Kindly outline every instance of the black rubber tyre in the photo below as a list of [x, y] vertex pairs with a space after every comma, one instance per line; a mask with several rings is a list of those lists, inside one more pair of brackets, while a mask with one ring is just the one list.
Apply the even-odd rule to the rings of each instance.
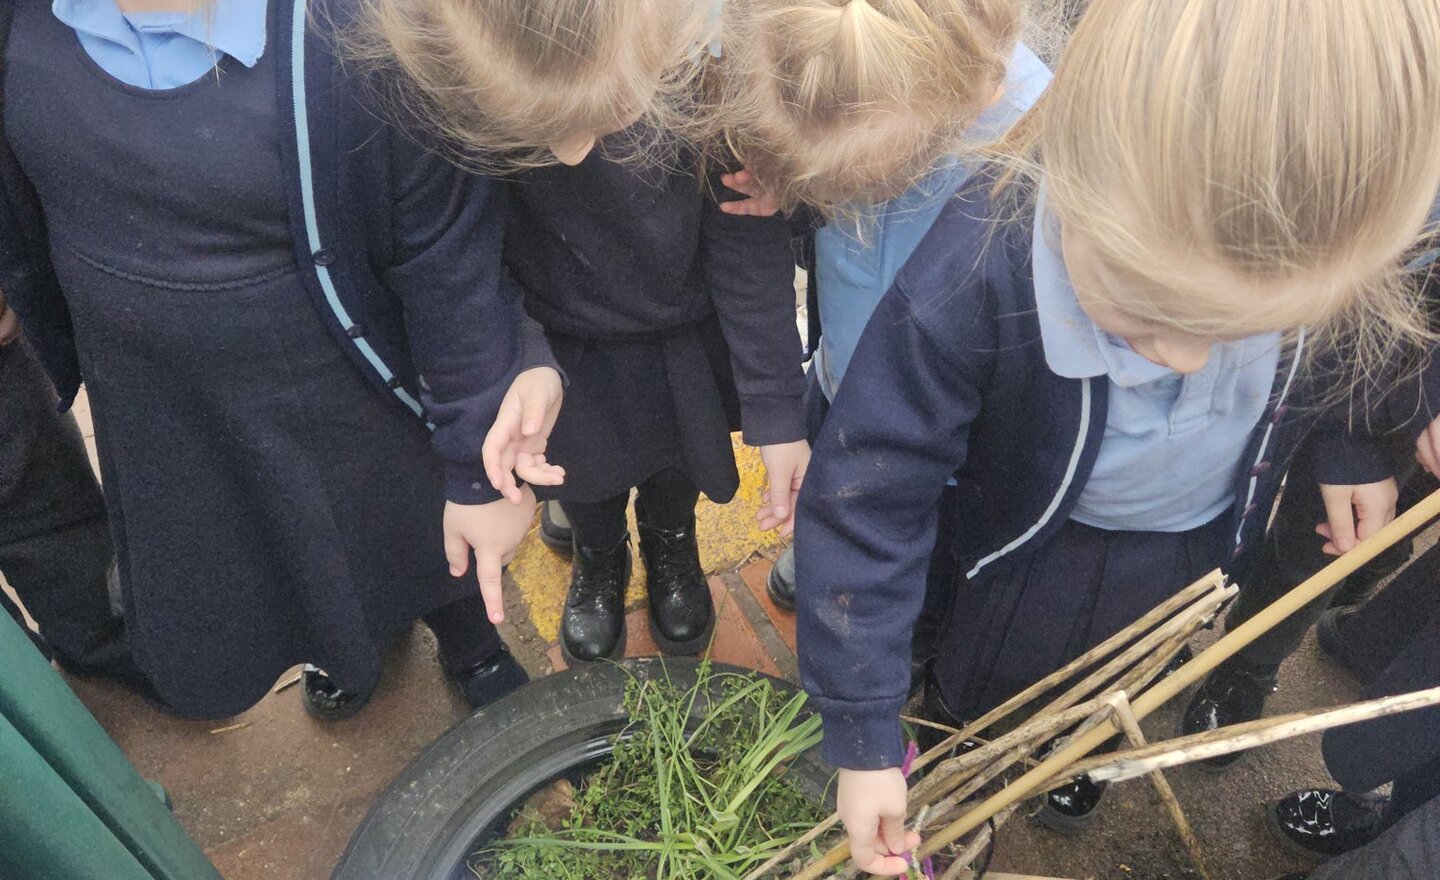
[[[474, 880], [466, 865], [469, 856], [504, 827], [516, 806], [542, 785], [601, 759], [611, 751], [613, 739], [628, 722], [622, 701], [631, 676], [651, 679], [667, 677], [682, 688], [694, 684], [699, 661], [687, 659], [644, 659], [615, 664], [591, 664], [536, 681], [469, 717], [433, 743], [384, 792], [354, 835], [331, 880]], [[821, 762], [817, 748], [802, 758], [791, 770], [794, 781], [819, 800], [826, 797], [833, 772]], [[795, 689], [787, 683], [776, 682], [788, 693]], [[743, 671], [715, 664], [723, 672]]]

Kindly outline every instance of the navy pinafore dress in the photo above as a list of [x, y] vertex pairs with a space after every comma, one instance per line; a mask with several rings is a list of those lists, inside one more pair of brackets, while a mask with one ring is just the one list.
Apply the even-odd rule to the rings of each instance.
[[343, 354], [316, 313], [298, 275], [288, 218], [274, 52], [249, 70], [227, 58], [213, 72], [182, 88], [156, 92], [128, 86], [103, 71], [43, 3], [19, 7], [7, 48], [5, 122], [12, 146], [44, 207], [56, 267], [73, 319], [96, 430], [106, 500], [115, 533], [128, 623], [138, 661], [176, 711], [196, 717], [223, 717], [249, 708], [292, 664], [315, 662], [347, 690], [367, 691], [379, 681], [384, 648], [411, 621], [474, 593], [473, 581], [450, 578], [442, 551], [443, 478], [425, 426], [380, 398]]

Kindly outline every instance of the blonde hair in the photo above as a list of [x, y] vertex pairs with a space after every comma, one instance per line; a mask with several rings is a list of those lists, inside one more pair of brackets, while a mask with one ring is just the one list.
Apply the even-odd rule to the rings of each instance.
[[686, 128], [708, 24], [706, 0], [480, 0], [366, 0], [358, 25], [345, 37], [351, 55], [397, 70], [395, 104], [438, 133], [465, 164], [484, 171], [501, 171], [555, 163], [548, 146], [577, 136], [605, 134], [644, 121], [636, 130], [676, 133]]
[[1022, 27], [1024, 0], [730, 0], [724, 63], [726, 85], [722, 108], [731, 149], [789, 209], [803, 203], [831, 216], [897, 196], [915, 184], [942, 156], [958, 151], [964, 130], [997, 93]]
[[1440, 180], [1440, 6], [1435, 0], [1093, 0], [1065, 52], [1049, 90], [1004, 146], [1007, 160], [1044, 183], [1048, 205], [1064, 228], [1081, 232], [1105, 264], [1137, 281], [1113, 307], [1160, 326], [1208, 337], [1310, 328], [1321, 331], [1365, 372], [1391, 358], [1398, 343], [1430, 340], [1413, 280], [1403, 277], [1404, 254], [1417, 242]]

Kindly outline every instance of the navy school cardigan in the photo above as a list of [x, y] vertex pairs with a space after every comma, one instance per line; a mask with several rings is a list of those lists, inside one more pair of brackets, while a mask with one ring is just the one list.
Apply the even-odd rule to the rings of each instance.
[[[502, 186], [456, 169], [414, 136], [382, 121], [375, 104], [388, 93], [377, 77], [345, 69], [333, 35], [354, 20], [355, 0], [271, 0], [278, 4], [266, 45], [280, 57], [277, 102], [280, 111], [296, 262], [320, 317], [355, 364], [388, 400], [433, 427], [435, 448], [446, 464], [446, 498], [461, 503], [484, 503], [500, 498], [485, 476], [479, 449], [513, 377], [531, 366], [554, 365], [539, 329], [523, 315], [519, 289], [501, 267], [506, 195]], [[82, 382], [69, 311], [51, 265], [46, 224], [34, 192], [9, 147], [0, 118], [0, 287], [68, 407]], [[0, 53], [9, 37], [11, 2], [0, 3]]]
[[[1014, 206], [991, 207], [992, 176], [980, 173], [947, 205], [871, 318], [844, 383], [824, 422], [801, 495], [796, 530], [799, 649], [802, 680], [825, 719], [825, 757], [834, 765], [858, 770], [900, 766], [903, 755], [899, 717], [910, 680], [910, 635], [924, 596], [928, 561], [936, 540], [938, 499], [951, 474], [977, 489], [978, 504], [962, 513], [958, 539], [966, 577], [973, 582], [1008, 556], [1040, 549], [1069, 517], [1094, 465], [1106, 425], [1107, 380], [1061, 378], [1046, 367], [1029, 264], [1033, 211], [1010, 220]], [[1326, 416], [1318, 395], [1325, 371], [1303, 369], [1304, 335], [1283, 354], [1269, 406], [1254, 430], [1237, 473], [1217, 473], [1215, 478], [1234, 481], [1236, 502], [1230, 515], [1233, 546], [1226, 573], [1243, 586], [1291, 455], [1304, 437], [1323, 422], [1314, 439], [1350, 450], [1367, 442]], [[1370, 469], [1374, 459], [1327, 451], [1325, 483], [1369, 483], [1390, 474]]]
[[805, 440], [803, 348], [795, 321], [795, 266], [786, 219], [737, 216], [722, 212], [719, 202], [739, 197], [722, 186], [717, 169], [702, 180], [697, 157], [684, 150], [667, 161], [645, 166], [606, 157], [601, 145], [577, 167], [542, 168], [515, 176], [505, 254], [510, 271], [525, 290], [527, 310], [551, 333], [583, 339], [618, 341], [660, 337], [716, 317], [726, 340], [740, 402], [743, 437], [749, 445], [762, 446]]

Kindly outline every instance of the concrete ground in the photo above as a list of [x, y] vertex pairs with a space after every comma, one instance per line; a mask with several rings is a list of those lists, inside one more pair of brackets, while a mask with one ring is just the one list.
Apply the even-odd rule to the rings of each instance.
[[[74, 680], [73, 687], [144, 775], [161, 783], [172, 793], [178, 817], [229, 880], [324, 880], [374, 798], [423, 747], [467, 714], [467, 707], [448, 688], [435, 662], [434, 640], [419, 626], [396, 644], [383, 685], [370, 706], [352, 721], [327, 726], [305, 716], [289, 675], [255, 709], [222, 723], [182, 722], [163, 716], [117, 686]], [[1204, 847], [1212, 880], [1262, 880], [1302, 867], [1268, 841], [1262, 822], [1262, 806], [1293, 788], [1328, 782], [1313, 736], [1266, 749], [1223, 777], [1183, 768], [1169, 774]], [[1196, 876], [1147, 783], [1140, 781], [1118, 785], [1094, 828], [1082, 837], [1061, 838], [1019, 815], [1001, 830], [995, 869], [1079, 880], [1163, 880]], [[716, 657], [791, 678], [796, 673], [793, 619], [770, 605], [763, 588], [776, 540], [752, 527], [762, 473], [755, 455], [740, 449], [744, 486], [738, 499], [725, 508], [702, 501], [699, 515], [705, 562], [721, 612]], [[560, 664], [555, 642], [569, 565], [532, 535], [509, 572], [507, 639], [532, 676], [545, 675]], [[1356, 696], [1356, 683], [1317, 656], [1312, 637], [1283, 670], [1281, 690], [1268, 707], [1273, 714], [1342, 703]], [[1177, 707], [1171, 706], [1145, 724], [1153, 740], [1173, 735]], [[631, 654], [652, 653], [643, 625], [635, 625]]]

